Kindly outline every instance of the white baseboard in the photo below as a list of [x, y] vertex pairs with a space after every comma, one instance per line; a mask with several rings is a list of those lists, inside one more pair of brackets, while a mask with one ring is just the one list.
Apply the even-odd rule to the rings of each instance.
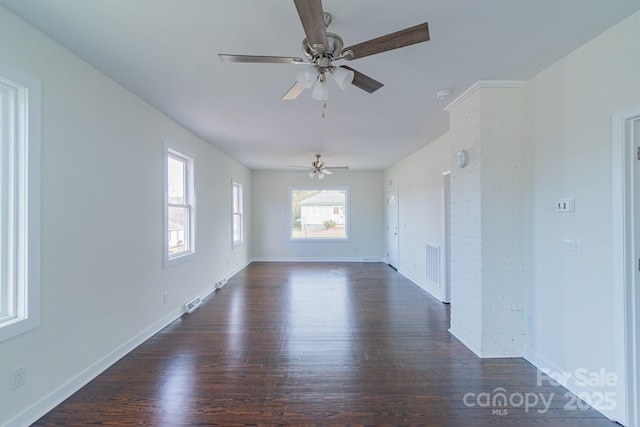
[[413, 276], [406, 271], [402, 269], [398, 269], [398, 273], [402, 275], [416, 285], [425, 291], [433, 297], [441, 302], [444, 302], [444, 297], [441, 290], [440, 290], [435, 283], [425, 280], [424, 281], [418, 278]]
[[235, 268], [227, 273], [227, 279], [231, 278], [244, 269], [254, 261], [252, 259], [248, 259], [245, 263], [241, 264], [239, 267]]
[[[608, 404], [604, 400], [603, 394], [610, 390], [600, 387], [592, 388], [582, 383], [585, 381], [576, 378], [576, 372], [579, 368], [572, 370], [563, 369], [552, 363], [530, 348], [525, 347], [523, 351], [523, 357], [533, 365], [540, 371], [554, 374], [560, 384], [576, 396], [580, 396], [589, 397], [593, 408], [611, 420], [616, 422], [618, 417], [617, 414], [620, 410], [610, 409], [607, 408]], [[569, 405], [568, 410], [580, 410], [581, 403], [572, 401], [573, 398], [568, 398], [566, 404]], [[598, 375], [598, 372], [584, 372], [588, 375]], [[612, 391], [615, 393], [615, 386]], [[612, 398], [611, 395], [606, 397]], [[614, 401], [616, 396], [613, 396]], [[545, 381], [547, 381], [545, 374]]]
[[158, 332], [167, 326], [185, 312], [183, 306], [168, 314], [148, 328], [96, 362], [84, 370], [55, 390], [28, 408], [8, 422], [7, 427], [21, 427], [30, 425], [46, 414], [95, 378], [127, 354]]
[[[169, 313], [146, 329], [69, 380], [60, 387], [26, 409], [8, 422], [4, 427], [21, 427], [30, 425], [36, 421], [83, 387], [130, 352], [177, 319], [186, 312], [185, 307], [181, 306]], [[250, 264], [251, 259], [241, 266], [230, 271], [225, 277], [230, 278]], [[204, 289], [200, 296], [204, 299], [215, 291], [215, 284]]]
[[340, 258], [318, 257], [257, 257], [252, 259], [255, 262], [291, 262], [310, 263], [314, 262], [321, 263], [374, 263], [383, 262], [381, 259], [372, 257], [358, 258]]
[[465, 334], [459, 331], [452, 325], [448, 331], [452, 335], [457, 339], [477, 356], [482, 359], [482, 354], [480, 349], [475, 346], [470, 338]]

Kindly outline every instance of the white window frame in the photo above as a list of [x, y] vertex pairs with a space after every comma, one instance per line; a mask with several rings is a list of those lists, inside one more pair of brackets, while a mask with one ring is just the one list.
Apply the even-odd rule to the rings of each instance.
[[22, 73], [0, 64], [0, 260], [0, 306], [0, 342], [4, 341], [34, 329], [40, 326], [40, 189], [41, 173], [40, 169], [41, 145], [41, 84]]
[[[164, 259], [164, 266], [167, 267], [189, 260], [195, 257], [196, 249], [196, 203], [195, 180], [195, 156], [188, 151], [172, 143], [165, 141], [163, 161], [164, 165], [164, 211], [163, 229], [164, 243], [163, 247]], [[174, 254], [169, 254], [169, 245], [170, 241], [169, 230], [169, 216], [168, 212], [170, 207], [182, 207], [187, 209], [188, 217], [185, 226], [185, 239], [187, 243], [185, 250]], [[185, 162], [184, 193], [184, 204], [174, 204], [169, 202], [168, 173], [168, 162], [170, 157], [177, 158]]]
[[[240, 245], [244, 242], [244, 222], [243, 208], [244, 210], [243, 201], [243, 187], [240, 183], [232, 181], [232, 198], [231, 202], [232, 208], [232, 247], [236, 247]], [[237, 192], [238, 207], [234, 204], [234, 200], [236, 191]], [[239, 224], [239, 229], [237, 233], [235, 227], [236, 224]], [[238, 234], [240, 239], [236, 239], [236, 234]], [[236, 222], [236, 217], [238, 219]]]
[[[349, 242], [351, 233], [350, 224], [350, 186], [288, 186], [288, 207], [287, 211], [289, 216], [289, 221], [288, 238], [289, 242], [302, 243], [338, 243]], [[325, 238], [311, 237], [295, 237], [292, 235], [293, 225], [293, 216], [291, 211], [293, 202], [292, 193], [297, 190], [342, 191], [344, 191], [345, 195], [344, 215], [345, 219], [345, 237], [329, 237]], [[331, 209], [333, 209], [333, 205], [330, 205]]]

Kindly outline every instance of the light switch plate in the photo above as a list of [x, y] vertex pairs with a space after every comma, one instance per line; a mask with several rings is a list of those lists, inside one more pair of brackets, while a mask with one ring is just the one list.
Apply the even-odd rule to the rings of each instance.
[[557, 202], [556, 206], [556, 210], [559, 212], [574, 212], [575, 210], [575, 200], [573, 199], [559, 199]]

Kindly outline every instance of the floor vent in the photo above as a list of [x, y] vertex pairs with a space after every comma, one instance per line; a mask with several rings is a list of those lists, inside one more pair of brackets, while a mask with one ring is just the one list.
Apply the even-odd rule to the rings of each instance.
[[186, 304], [186, 309], [189, 314], [190, 314], [198, 308], [202, 303], [202, 299], [198, 296], [197, 297], [190, 301]]
[[215, 283], [215, 290], [217, 290], [221, 288], [227, 283], [227, 279], [226, 278], [222, 278], [222, 279]]
[[428, 244], [426, 246], [426, 279], [438, 285], [440, 284], [440, 247]]

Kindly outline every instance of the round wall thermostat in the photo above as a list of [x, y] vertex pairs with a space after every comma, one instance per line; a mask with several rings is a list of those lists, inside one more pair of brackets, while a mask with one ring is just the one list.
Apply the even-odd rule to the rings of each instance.
[[455, 159], [457, 167], [462, 168], [466, 165], [466, 154], [464, 150], [459, 150], [455, 155]]

